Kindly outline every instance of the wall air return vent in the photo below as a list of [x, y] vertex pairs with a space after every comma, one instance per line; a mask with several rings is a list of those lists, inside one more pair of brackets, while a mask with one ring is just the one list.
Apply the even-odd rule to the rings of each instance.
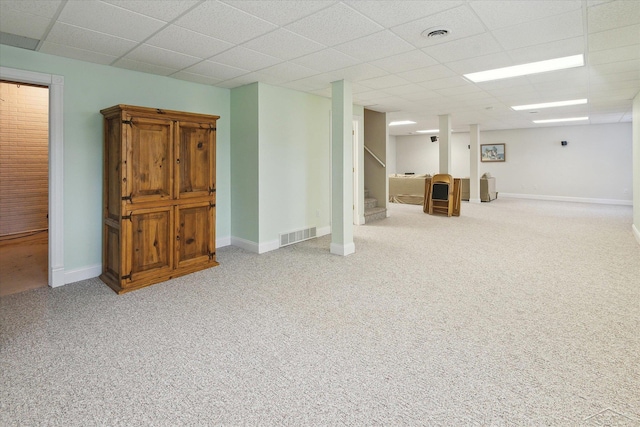
[[316, 227], [307, 228], [291, 232], [282, 234], [280, 234], [280, 247], [286, 246], [302, 241], [311, 239], [316, 237]]

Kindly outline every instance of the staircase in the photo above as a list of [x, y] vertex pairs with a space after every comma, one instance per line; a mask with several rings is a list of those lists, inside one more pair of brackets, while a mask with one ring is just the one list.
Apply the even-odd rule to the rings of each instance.
[[377, 199], [369, 197], [369, 191], [365, 189], [364, 210], [365, 224], [378, 220], [386, 218], [387, 214], [385, 207], [377, 207]]

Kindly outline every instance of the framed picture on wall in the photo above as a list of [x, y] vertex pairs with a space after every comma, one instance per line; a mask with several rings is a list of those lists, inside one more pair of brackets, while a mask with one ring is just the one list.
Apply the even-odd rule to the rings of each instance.
[[481, 144], [481, 162], [505, 162], [505, 144]]

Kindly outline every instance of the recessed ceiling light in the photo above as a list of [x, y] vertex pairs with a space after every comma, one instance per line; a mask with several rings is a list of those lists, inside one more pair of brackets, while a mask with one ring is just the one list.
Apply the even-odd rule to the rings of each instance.
[[530, 110], [542, 108], [547, 108], [564, 106], [579, 105], [587, 103], [587, 99], [575, 99], [577, 100], [572, 100], [552, 102], [525, 105], [515, 106], [510, 107], [515, 111], [526, 110]]
[[565, 57], [542, 61], [501, 68], [474, 73], [464, 74], [464, 77], [475, 83], [514, 77], [570, 68], [584, 66], [584, 56], [581, 54], [572, 56]]
[[419, 130], [415, 132], [417, 133], [439, 133], [439, 129], [433, 129], [429, 130]]
[[539, 120], [535, 120], [532, 122], [538, 124], [547, 123], [564, 122], [589, 120], [589, 117], [584, 116], [586, 117], [577, 117], [571, 118], [555, 119]]
[[389, 126], [393, 126], [411, 124], [415, 124], [416, 122], [408, 120], [403, 120], [405, 121], [393, 121], [389, 123]]
[[448, 29], [439, 27], [433, 27], [423, 31], [421, 34], [422, 37], [433, 39], [441, 38], [446, 37], [448, 36], [450, 32]]

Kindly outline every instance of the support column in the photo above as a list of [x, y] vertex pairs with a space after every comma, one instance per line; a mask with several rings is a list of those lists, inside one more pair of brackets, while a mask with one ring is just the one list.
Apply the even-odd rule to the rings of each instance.
[[444, 174], [451, 174], [451, 122], [450, 115], [439, 115], [439, 173]]
[[332, 82], [332, 175], [332, 207], [331, 218], [332, 240], [330, 246], [330, 253], [345, 256], [355, 252], [355, 246], [353, 240], [353, 179], [352, 175], [353, 163], [352, 153], [353, 111], [352, 91], [350, 82], [340, 81]]
[[475, 124], [470, 126], [470, 196], [469, 203], [481, 203], [480, 194], [479, 174], [480, 152], [480, 142], [479, 125]]

